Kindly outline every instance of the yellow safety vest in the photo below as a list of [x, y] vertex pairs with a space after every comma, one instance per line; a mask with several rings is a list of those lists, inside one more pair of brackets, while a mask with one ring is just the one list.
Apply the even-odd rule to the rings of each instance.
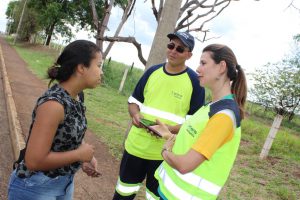
[[[204, 199], [216, 199], [227, 179], [236, 157], [239, 146], [241, 135], [241, 128], [237, 126], [233, 138], [216, 151], [210, 160], [205, 161], [195, 169], [193, 171], [186, 174], [182, 174], [168, 165], [168, 163], [164, 161], [160, 167], [156, 170], [155, 175], [159, 182], [159, 192], [165, 197], [170, 200], [183, 200], [187, 199], [191, 200]], [[172, 152], [177, 155], [182, 155], [187, 153], [201, 134], [209, 119], [209, 113], [212, 105], [203, 106], [203, 107], [184, 123], [176, 139]], [[235, 101], [226, 99], [227, 100], [221, 100], [218, 104], [222, 103], [221, 101]], [[235, 116], [238, 118], [239, 121], [239, 116]]]

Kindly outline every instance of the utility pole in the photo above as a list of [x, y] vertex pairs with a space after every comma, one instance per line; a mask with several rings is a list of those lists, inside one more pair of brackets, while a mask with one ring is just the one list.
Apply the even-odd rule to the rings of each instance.
[[[16, 4], [13, 9], [13, 11], [10, 17], [11, 20], [15, 20], [14, 19], [15, 14], [16, 10], [16, 6], [17, 8]], [[8, 28], [7, 26], [6, 34], [9, 35], [12, 25], [12, 22], [10, 21]]]
[[22, 11], [18, 25], [15, 38], [14, 39], [13, 44], [14, 46], [16, 42], [19, 37], [19, 34], [21, 26], [23, 19], [25, 9], [27, 2], [27, 0], [25, 0]]
[[167, 38], [167, 34], [173, 32], [176, 26], [180, 10], [182, 0], [165, 0], [163, 10], [161, 15], [152, 45], [149, 55], [148, 60], [146, 65], [146, 69], [155, 64], [161, 63], [166, 61], [166, 52], [167, 46], [169, 39]]

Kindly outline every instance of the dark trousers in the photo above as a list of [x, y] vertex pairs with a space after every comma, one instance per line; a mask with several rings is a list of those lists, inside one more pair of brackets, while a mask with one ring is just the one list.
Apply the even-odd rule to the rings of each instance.
[[[154, 194], [159, 197], [158, 190], [157, 192], [158, 186], [158, 181], [155, 179], [154, 174], [155, 171], [162, 162], [162, 160], [150, 160], [144, 159], [134, 156], [130, 154], [125, 150], [121, 161], [120, 168], [119, 177], [122, 182], [128, 184], [135, 184], [142, 183], [145, 178], [146, 178], [146, 188]], [[135, 193], [128, 196], [123, 196], [116, 191], [114, 195], [113, 200], [133, 200], [136, 194]]]

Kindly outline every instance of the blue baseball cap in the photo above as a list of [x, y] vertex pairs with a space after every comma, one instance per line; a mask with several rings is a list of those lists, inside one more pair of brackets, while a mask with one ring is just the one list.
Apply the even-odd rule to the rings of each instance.
[[171, 33], [166, 36], [171, 40], [174, 38], [177, 38], [181, 40], [184, 45], [190, 49], [190, 51], [192, 51], [194, 47], [195, 43], [194, 38], [192, 35], [187, 32], [173, 32], [175, 33]]

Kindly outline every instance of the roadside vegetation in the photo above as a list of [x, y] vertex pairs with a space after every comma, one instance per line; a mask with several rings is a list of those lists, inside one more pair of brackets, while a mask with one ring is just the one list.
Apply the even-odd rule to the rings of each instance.
[[[300, 198], [300, 117], [296, 115], [291, 122], [284, 120], [270, 150], [268, 158], [264, 160], [259, 160], [259, 155], [271, 126], [274, 116], [271, 111], [266, 111], [258, 105], [248, 102], [247, 107], [247, 117], [242, 123], [242, 139], [237, 159], [231, 174], [230, 178], [225, 186], [219, 199], [228, 199], [239, 200], [254, 199], [258, 200], [267, 199], [274, 199], [295, 200]], [[102, 86], [92, 90], [85, 90], [88, 122], [89, 129], [93, 131], [104, 142], [109, 146], [112, 155], [119, 159], [121, 158], [126, 130], [130, 119], [127, 110], [127, 100], [135, 85], [143, 71], [135, 68], [129, 71], [128, 76], [123, 91], [119, 93], [119, 87], [125, 68], [131, 66], [125, 66], [124, 64], [112, 61], [110, 62], [106, 61], [103, 68], [105, 74]], [[46, 81], [45, 74], [47, 68], [53, 64], [58, 52], [43, 46], [34, 46], [26, 44], [18, 44], [15, 48], [20, 55], [28, 64], [30, 70], [40, 78]]]

